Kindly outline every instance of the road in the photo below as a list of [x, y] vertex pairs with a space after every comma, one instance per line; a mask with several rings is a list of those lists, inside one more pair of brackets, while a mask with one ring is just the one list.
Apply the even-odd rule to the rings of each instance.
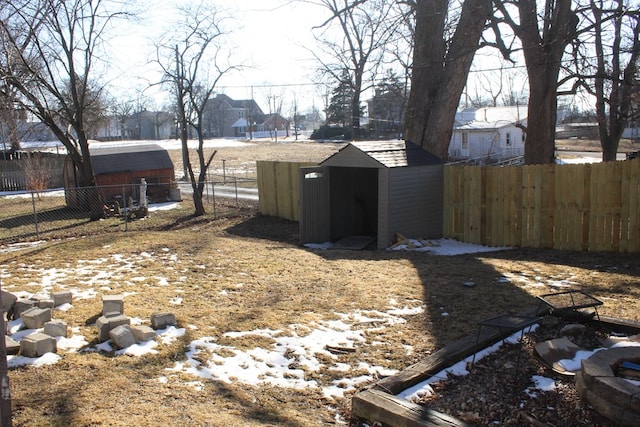
[[[205, 196], [212, 196], [255, 201], [259, 201], [258, 188], [253, 188], [237, 187], [233, 185], [220, 185], [216, 184], [213, 192], [210, 184], [205, 189]], [[192, 194], [192, 188], [190, 183], [180, 182], [179, 187], [182, 194]]]

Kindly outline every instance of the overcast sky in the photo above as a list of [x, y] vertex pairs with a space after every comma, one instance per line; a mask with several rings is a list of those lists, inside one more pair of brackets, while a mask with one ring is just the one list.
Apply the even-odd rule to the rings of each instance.
[[[314, 105], [322, 109], [320, 96], [313, 85], [317, 64], [310, 51], [315, 45], [311, 27], [321, 24], [326, 18], [328, 12], [321, 7], [305, 2], [281, 0], [216, 0], [216, 6], [230, 17], [225, 24], [231, 31], [228, 42], [234, 63], [244, 65], [243, 70], [227, 75], [219, 85], [220, 90], [235, 99], [255, 99], [264, 111], [268, 110], [267, 100], [269, 95], [284, 96], [286, 104], [291, 103], [294, 96], [298, 98], [298, 102], [304, 108]], [[115, 91], [134, 97], [135, 91], [145, 89], [149, 83], [159, 79], [157, 65], [146, 63], [153, 52], [152, 40], [170, 31], [177, 17], [170, 1], [139, 0], [140, 14], [140, 23], [128, 22], [116, 30], [117, 36], [111, 39], [111, 44], [117, 53], [116, 58], [109, 71], [115, 86], [123, 88]], [[148, 88], [144, 94], [155, 94], [155, 90]], [[164, 103], [161, 95], [158, 104]]]

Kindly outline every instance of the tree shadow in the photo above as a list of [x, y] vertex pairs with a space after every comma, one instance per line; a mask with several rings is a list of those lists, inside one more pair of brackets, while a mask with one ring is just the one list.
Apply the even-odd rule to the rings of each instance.
[[[506, 250], [458, 255], [444, 256], [414, 251], [363, 250], [359, 251], [336, 249], [323, 250], [307, 249], [328, 262], [339, 260], [367, 261], [376, 260], [383, 261], [408, 260], [415, 269], [422, 287], [422, 295], [425, 311], [422, 321], [425, 332], [433, 337], [435, 347], [440, 348], [461, 337], [477, 333], [479, 322], [503, 314], [515, 314], [542, 308], [542, 302], [535, 297], [543, 294], [573, 290], [580, 290], [587, 293], [613, 295], [622, 294], [640, 297], [640, 264], [637, 260], [637, 254], [615, 254], [604, 252], [580, 252], [545, 249], [516, 248]], [[255, 216], [230, 227], [225, 231], [236, 236], [256, 238], [299, 246], [299, 223], [266, 216]], [[583, 269], [595, 277], [593, 282], [571, 283], [571, 268]], [[596, 277], [598, 272], [621, 275], [616, 283], [599, 283]], [[544, 277], [538, 277], [537, 266], [553, 266]], [[385, 282], [380, 281], [380, 297], [384, 298]]]

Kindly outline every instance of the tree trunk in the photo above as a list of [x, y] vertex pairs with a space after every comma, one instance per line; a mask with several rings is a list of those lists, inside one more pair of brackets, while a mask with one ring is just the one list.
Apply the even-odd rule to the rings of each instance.
[[525, 154], [524, 158], [525, 164], [550, 164], [555, 162], [555, 132], [557, 109], [557, 79], [558, 73], [549, 72], [546, 68], [544, 62], [535, 67], [530, 66], [528, 71], [529, 77], [530, 96], [528, 108], [528, 118], [526, 130], [525, 149]]
[[561, 62], [566, 46], [573, 40], [578, 21], [576, 14], [571, 8], [572, 4], [571, 0], [559, 0], [547, 3], [541, 30], [538, 22], [539, 18], [536, 0], [520, 0], [518, 4], [520, 23], [514, 30], [521, 41], [528, 75], [530, 93], [525, 144], [525, 164], [549, 164], [555, 162], [555, 128], [557, 120], [557, 95], [558, 79]]
[[448, 42], [444, 39], [448, 2], [444, 0], [418, 0], [416, 6], [416, 24], [412, 82], [405, 121], [405, 139], [415, 143], [443, 160], [447, 158], [456, 112], [480, 38], [491, 9], [491, 0], [467, 0], [463, 3], [461, 15], [452, 39]]

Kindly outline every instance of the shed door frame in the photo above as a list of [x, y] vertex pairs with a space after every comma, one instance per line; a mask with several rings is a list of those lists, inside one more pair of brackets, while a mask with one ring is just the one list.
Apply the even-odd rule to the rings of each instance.
[[313, 167], [303, 167], [299, 169], [300, 195], [300, 203], [299, 207], [300, 215], [299, 226], [301, 243], [323, 243], [329, 241], [331, 233], [330, 214], [330, 168], [323, 166], [315, 166]]

